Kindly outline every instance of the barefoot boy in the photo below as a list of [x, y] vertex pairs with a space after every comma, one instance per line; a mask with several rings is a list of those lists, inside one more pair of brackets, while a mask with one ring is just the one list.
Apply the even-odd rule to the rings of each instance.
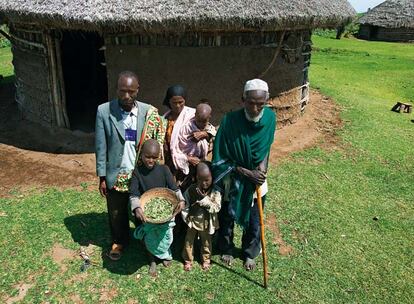
[[185, 245], [183, 250], [184, 268], [187, 271], [191, 270], [194, 258], [193, 255], [193, 248], [195, 237], [200, 236], [202, 246], [201, 250], [202, 266], [203, 270], [208, 270], [211, 264], [210, 260], [212, 247], [211, 240], [211, 236], [219, 226], [217, 213], [219, 212], [221, 204], [221, 197], [220, 192], [216, 191], [212, 186], [212, 176], [209, 164], [208, 162], [200, 162], [196, 168], [196, 173], [197, 183], [190, 186], [187, 190], [184, 195], [186, 202], [186, 207], [182, 212], [183, 218], [188, 226], [187, 233], [185, 239]]
[[[143, 240], [149, 255], [150, 263], [149, 273], [153, 276], [157, 276], [156, 265], [156, 261], [160, 259], [166, 268], [171, 263], [172, 257], [170, 247], [173, 240], [173, 235], [172, 231], [175, 224], [174, 219], [175, 215], [181, 211], [184, 206], [184, 200], [180, 190], [175, 183], [172, 175], [168, 167], [157, 163], [160, 153], [160, 144], [155, 140], [150, 139], [145, 142], [142, 148], [140, 159], [135, 168], [132, 176], [130, 188], [130, 194], [131, 210], [133, 214], [142, 224], [137, 227], [134, 236], [138, 239]], [[163, 224], [156, 224], [146, 223], [146, 219], [139, 201], [141, 195], [145, 192], [156, 187], [168, 188], [175, 191], [176, 195], [180, 202], [171, 221]]]

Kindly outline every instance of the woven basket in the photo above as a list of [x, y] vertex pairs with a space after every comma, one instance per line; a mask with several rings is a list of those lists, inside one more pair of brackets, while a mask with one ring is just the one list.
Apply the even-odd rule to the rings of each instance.
[[[151, 199], [159, 197], [162, 198], [166, 199], [173, 205], [173, 209], [174, 211], [177, 206], [179, 202], [179, 201], [176, 196], [175, 192], [167, 188], [154, 188], [147, 191], [140, 197], [140, 201], [141, 207], [143, 210], [144, 216], [145, 214], [145, 207], [146, 203], [150, 201]], [[169, 221], [173, 218], [172, 217], [173, 212], [170, 217], [164, 220], [155, 221], [148, 218], [147, 219], [147, 223], [161, 224]]]

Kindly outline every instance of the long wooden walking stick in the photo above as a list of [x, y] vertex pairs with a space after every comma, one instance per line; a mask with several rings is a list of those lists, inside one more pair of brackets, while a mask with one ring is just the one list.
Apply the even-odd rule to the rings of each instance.
[[257, 201], [259, 212], [260, 224], [261, 238], [262, 256], [263, 260], [263, 264], [264, 288], [267, 288], [267, 279], [268, 275], [267, 266], [267, 257], [265, 241], [265, 230], [264, 221], [263, 206], [262, 202], [261, 191], [259, 186], [256, 187]]

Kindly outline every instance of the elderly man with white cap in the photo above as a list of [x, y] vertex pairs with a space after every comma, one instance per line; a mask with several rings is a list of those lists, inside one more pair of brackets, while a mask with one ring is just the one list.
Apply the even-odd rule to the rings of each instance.
[[266, 106], [269, 98], [269, 92], [267, 83], [259, 79], [254, 79], [246, 82], [242, 98], [244, 106], [243, 108], [226, 114], [221, 123], [214, 144], [212, 167], [215, 185], [223, 191], [223, 202], [219, 217], [218, 246], [221, 253], [221, 260], [229, 266], [233, 263], [234, 233], [234, 221], [243, 228], [242, 247], [245, 270], [253, 270], [256, 265], [254, 260], [261, 252], [259, 215], [256, 197], [256, 187], [260, 187], [264, 203], [267, 190], [266, 175], [270, 149], [273, 142], [276, 123], [276, 118], [274, 112]]

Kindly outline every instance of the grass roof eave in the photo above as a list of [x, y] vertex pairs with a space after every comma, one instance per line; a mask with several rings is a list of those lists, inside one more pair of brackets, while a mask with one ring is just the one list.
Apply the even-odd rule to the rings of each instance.
[[135, 0], [131, 1], [99, 0], [87, 0], [83, 1], [71, 0], [0, 0], [0, 13], [6, 14], [10, 23], [35, 23], [53, 28], [78, 29], [93, 31], [105, 32], [109, 29], [116, 30], [123, 29], [133, 32], [161, 32], [200, 31], [214, 30], [231, 32], [244, 31], [275, 31], [287, 29], [301, 29], [321, 27], [335, 27], [357, 14], [347, 0], [257, 0], [253, 1], [237, 0], [194, 0], [190, 1], [172, 0]]
[[387, 28], [414, 28], [414, 0], [389, 0], [380, 4], [369, 11], [364, 16], [360, 18], [359, 23], [363, 25], [369, 25]]
[[194, 32], [241, 32], [264, 31], [302, 30], [307, 29], [311, 30], [317, 28], [335, 28], [339, 25], [351, 21], [353, 17], [344, 17], [336, 16], [328, 18], [293, 18], [282, 20], [242, 20], [238, 19], [214, 20], [209, 19], [199, 20], [185, 20], [167, 19], [162, 22], [146, 21], [120, 22], [110, 21], [90, 22], [83, 20], [75, 20], [59, 18], [40, 18], [24, 16], [7, 16], [8, 23], [35, 24], [40, 27], [46, 29], [60, 29], [93, 31], [101, 33], [126, 32], [137, 33], [163, 33], [167, 32], [171, 33]]

